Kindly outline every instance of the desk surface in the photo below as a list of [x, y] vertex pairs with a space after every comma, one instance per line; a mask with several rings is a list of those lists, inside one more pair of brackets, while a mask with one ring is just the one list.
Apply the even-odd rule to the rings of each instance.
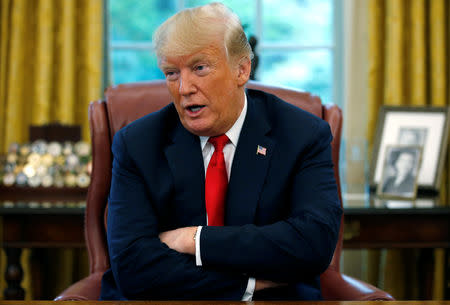
[[318, 304], [331, 305], [384, 305], [382, 304], [391, 305], [411, 305], [409, 304], [418, 305], [450, 305], [450, 301], [320, 301], [259, 301], [249, 302], [227, 301], [138, 301], [69, 301], [57, 302], [51, 301], [0, 301], [1, 305], [21, 305], [25, 304], [34, 305], [59, 305], [57, 304], [66, 305], [129, 305], [133, 304], [140, 305], [189, 305], [193, 304], [206, 305], [232, 305], [236, 304], [259, 305], [292, 305], [296, 304], [301, 305], [314, 305]]

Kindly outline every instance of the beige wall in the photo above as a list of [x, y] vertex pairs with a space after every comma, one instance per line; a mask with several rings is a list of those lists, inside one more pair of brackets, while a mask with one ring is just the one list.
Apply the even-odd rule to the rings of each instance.
[[366, 138], [368, 110], [367, 108], [368, 92], [368, 5], [368, 0], [344, 0], [344, 70], [345, 80], [344, 95], [346, 114], [344, 129], [344, 137], [348, 139], [357, 138]]
[[[368, 0], [343, 0], [343, 25], [344, 29], [343, 42], [344, 46], [343, 50], [344, 54], [344, 106], [345, 110], [344, 119], [343, 136], [345, 149], [342, 157], [346, 159], [347, 165], [344, 169], [344, 182], [347, 186], [347, 193], [343, 194], [345, 201], [349, 204], [359, 204], [362, 199], [360, 195], [364, 192], [364, 182], [367, 183], [368, 163], [367, 156], [368, 152], [367, 143], [368, 98]], [[352, 198], [357, 200], [348, 200]]]
[[[343, 0], [344, 52], [344, 107], [345, 111], [344, 118], [344, 122], [343, 137], [347, 146], [345, 152], [347, 160], [346, 176], [341, 178], [346, 180], [348, 186], [362, 181], [365, 177], [364, 160], [357, 159], [367, 159], [367, 141], [366, 141], [368, 110], [368, 6], [368, 0]], [[344, 250], [342, 262], [342, 268], [345, 273], [360, 279], [365, 279], [364, 256], [366, 251], [354, 250]], [[361, 200], [356, 199], [348, 202], [352, 202], [357, 205]], [[348, 190], [352, 192], [359, 192], [358, 187]], [[357, 195], [352, 198], [358, 198]]]

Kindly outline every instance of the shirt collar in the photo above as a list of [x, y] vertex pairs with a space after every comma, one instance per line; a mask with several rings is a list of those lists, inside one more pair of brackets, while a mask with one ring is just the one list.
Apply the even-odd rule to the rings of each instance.
[[[245, 93], [244, 95], [245, 99], [244, 100], [244, 106], [239, 117], [238, 118], [235, 122], [233, 126], [225, 133], [229, 139], [232, 144], [236, 147], [238, 142], [240, 133], [244, 122], [247, 110], [247, 98]], [[201, 149], [203, 150], [209, 138], [210, 137], [204, 136], [200, 136]]]

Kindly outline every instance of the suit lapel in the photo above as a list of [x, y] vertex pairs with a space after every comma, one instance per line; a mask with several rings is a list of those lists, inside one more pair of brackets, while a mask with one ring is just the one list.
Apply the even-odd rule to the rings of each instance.
[[[258, 202], [266, 176], [273, 150], [275, 145], [274, 141], [266, 135], [271, 129], [264, 112], [260, 107], [262, 107], [261, 103], [257, 103], [248, 96], [248, 105], [247, 114], [241, 132], [233, 161], [227, 196], [225, 216], [225, 225], [240, 225], [253, 223]], [[266, 149], [266, 155], [256, 153], [258, 145]]]
[[204, 197], [204, 167], [202, 154], [198, 136], [193, 135], [185, 129], [179, 121], [176, 126], [172, 135], [172, 143], [165, 148], [165, 155], [174, 178], [175, 190], [175, 201], [178, 210], [185, 211], [185, 216], [193, 217], [187, 221], [193, 225], [206, 225], [206, 211]]

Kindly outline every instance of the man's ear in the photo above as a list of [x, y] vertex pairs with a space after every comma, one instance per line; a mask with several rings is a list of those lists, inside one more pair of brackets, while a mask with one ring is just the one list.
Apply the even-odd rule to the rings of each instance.
[[246, 84], [249, 79], [251, 70], [251, 61], [248, 57], [244, 57], [239, 60], [237, 70], [238, 75], [237, 76], [237, 82], [239, 86], [242, 86]]

